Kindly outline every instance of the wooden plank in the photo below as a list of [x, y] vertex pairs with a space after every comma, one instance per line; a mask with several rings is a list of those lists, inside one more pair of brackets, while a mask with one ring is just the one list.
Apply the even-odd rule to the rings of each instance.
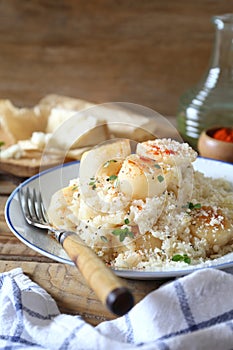
[[7, 200], [7, 196], [2, 196], [1, 194], [0, 199], [0, 220], [3, 221], [4, 221], [4, 213], [5, 205]]
[[0, 260], [4, 260], [25, 261], [39, 261], [48, 262], [50, 263], [54, 261], [44, 256], [39, 253], [28, 247], [23, 243], [15, 236], [13, 234], [9, 229], [4, 219], [0, 219]]
[[[29, 276], [33, 281], [37, 283], [49, 293], [56, 301], [61, 312], [74, 315], [81, 315], [88, 323], [95, 325], [102, 321], [114, 319], [115, 318], [99, 301], [91, 290], [87, 286], [76, 268], [68, 265], [56, 263], [50, 264], [46, 263], [26, 262], [17, 262], [8, 260], [10, 261], [0, 261], [0, 272], [5, 272], [20, 266], [25, 274]], [[125, 281], [130, 289], [133, 293], [137, 303], [151, 291], [159, 287], [163, 283], [160, 281], [140, 281], [127, 279]]]
[[1, 181], [0, 179], [0, 194], [3, 195], [9, 195], [16, 187], [17, 186], [10, 181]]
[[1, 171], [18, 176], [22, 178], [27, 178], [39, 173], [39, 172], [57, 165], [61, 164], [61, 161], [56, 161], [47, 163], [46, 165], [44, 162], [42, 166], [41, 162], [41, 158], [36, 159], [34, 158], [23, 158], [21, 159], [5, 159], [0, 160]]

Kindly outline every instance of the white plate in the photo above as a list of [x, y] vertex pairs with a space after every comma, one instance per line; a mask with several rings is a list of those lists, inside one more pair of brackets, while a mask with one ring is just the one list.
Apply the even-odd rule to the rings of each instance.
[[[6, 204], [5, 211], [6, 221], [9, 227], [16, 237], [29, 247], [42, 254], [57, 261], [73, 265], [73, 263], [66, 254], [62, 248], [53, 238], [43, 231], [33, 228], [26, 223], [23, 217], [18, 199], [18, 192], [20, 187], [17, 187], [10, 196]], [[72, 162], [47, 170], [30, 178], [19, 186], [34, 188], [40, 188], [46, 208], [48, 205], [52, 194], [59, 189], [69, 184], [69, 180], [78, 176], [79, 170], [79, 162]], [[193, 266], [187, 265], [187, 268], [174, 270], [170, 270], [166, 269], [149, 272], [129, 270], [115, 270], [116, 274], [122, 277], [134, 279], [158, 279], [176, 277], [185, 275], [195, 270], [205, 267], [215, 267], [221, 269], [233, 267], [233, 252], [220, 258], [205, 264]], [[195, 169], [202, 171], [206, 175], [214, 178], [218, 177], [222, 177], [233, 183], [233, 164], [221, 162], [204, 158], [198, 158], [194, 164]]]

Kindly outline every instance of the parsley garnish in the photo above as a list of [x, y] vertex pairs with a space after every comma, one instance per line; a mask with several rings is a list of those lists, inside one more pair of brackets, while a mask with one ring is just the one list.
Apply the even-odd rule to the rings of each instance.
[[111, 175], [107, 180], [109, 181], [113, 181], [117, 179], [119, 177], [116, 175]]
[[106, 161], [103, 166], [105, 168], [109, 166], [111, 162], [112, 163], [116, 163], [118, 161], [114, 159], [112, 159], [107, 161]]
[[113, 175], [109, 176], [106, 180], [106, 181], [115, 182], [113, 184], [115, 188], [117, 187], [119, 183], [118, 176], [116, 175]]
[[5, 145], [5, 142], [4, 141], [0, 141], [0, 148]]
[[156, 163], [154, 166], [155, 168], [160, 169], [161, 169], [161, 166], [160, 165]]
[[192, 263], [191, 262], [190, 256], [189, 258], [187, 254], [182, 255], [178, 254], [177, 254], [172, 257], [172, 261], [179, 262], [177, 261], [182, 261], [188, 264]]
[[130, 231], [128, 227], [124, 227], [126, 228], [121, 228], [113, 230], [112, 233], [114, 235], [119, 236], [119, 238], [120, 242], [124, 241], [125, 238], [128, 237], [134, 238], [134, 236], [133, 232]]
[[187, 208], [191, 210], [196, 209], [200, 209], [201, 208], [201, 204], [199, 203], [193, 204], [192, 202], [188, 202], [186, 206], [183, 207], [186, 208]]
[[95, 190], [96, 188], [96, 179], [93, 177], [89, 179], [92, 181], [89, 182], [89, 186], [92, 186], [92, 189]]
[[127, 226], [129, 223], [129, 219], [127, 217], [124, 221], [124, 222]]
[[157, 178], [160, 183], [164, 181], [164, 177], [162, 175], [158, 175]]

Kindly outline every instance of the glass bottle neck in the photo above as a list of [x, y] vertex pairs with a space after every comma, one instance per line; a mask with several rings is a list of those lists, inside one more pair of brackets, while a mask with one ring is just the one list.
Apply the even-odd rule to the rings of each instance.
[[233, 29], [226, 27], [225, 27], [221, 29], [217, 28], [216, 30], [215, 37], [215, 41], [213, 51], [211, 66], [213, 68], [219, 67], [220, 69], [233, 70]]
[[[208, 72], [204, 78], [205, 83], [204, 84], [207, 89], [214, 89], [221, 81], [222, 88], [226, 87], [228, 89], [233, 83], [233, 14], [227, 14], [220, 16], [216, 16], [212, 18], [214, 24], [216, 28], [214, 45], [211, 59]], [[203, 93], [206, 94], [207, 90]]]

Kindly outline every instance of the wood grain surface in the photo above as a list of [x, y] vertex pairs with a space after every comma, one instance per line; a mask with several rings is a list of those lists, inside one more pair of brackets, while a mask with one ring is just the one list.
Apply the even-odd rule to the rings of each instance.
[[211, 21], [211, 16], [233, 11], [233, 0], [198, 0], [194, 1], [180, 0], [143, 0], [99, 0], [95, 1], [75, 0], [35, 0], [31, 1], [19, 0], [0, 0], [1, 19], [0, 24], [0, 97], [10, 99], [19, 106], [36, 104], [40, 98], [49, 93], [54, 93], [81, 98], [98, 103], [114, 101], [125, 101], [141, 104], [152, 108], [165, 115], [175, 115], [180, 94], [189, 87], [199, 81], [209, 62], [214, 36], [214, 27]]
[[47, 162], [41, 161], [41, 157], [34, 157], [30, 158], [25, 158], [13, 159], [15, 158], [0, 159], [0, 168], [2, 172], [7, 173], [24, 178], [27, 178], [47, 169], [63, 163], [64, 159], [50, 160], [46, 163]]

